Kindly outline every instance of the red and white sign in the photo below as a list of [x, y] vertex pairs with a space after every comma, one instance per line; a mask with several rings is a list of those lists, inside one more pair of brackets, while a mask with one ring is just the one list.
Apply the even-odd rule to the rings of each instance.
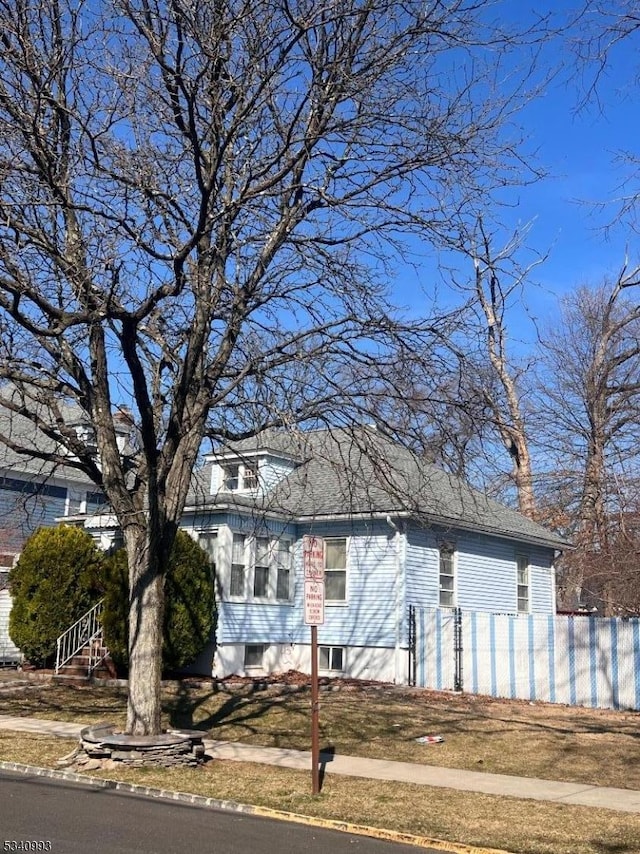
[[324, 578], [325, 574], [324, 565], [324, 542], [323, 538], [306, 535], [303, 538], [304, 595], [304, 621], [306, 625], [315, 626], [324, 624], [324, 597], [325, 591]]
[[303, 557], [304, 575], [305, 581], [310, 580], [324, 582], [324, 538], [307, 535], [303, 536]]
[[324, 602], [325, 596], [324, 581], [305, 580], [304, 587], [304, 621], [306, 625], [315, 626], [324, 625]]

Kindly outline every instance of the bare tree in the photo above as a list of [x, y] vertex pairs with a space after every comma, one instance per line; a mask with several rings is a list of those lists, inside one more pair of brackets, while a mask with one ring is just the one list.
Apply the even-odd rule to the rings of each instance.
[[[368, 386], [344, 388], [350, 365], [385, 364], [397, 325], [376, 276], [377, 262], [395, 252], [403, 230], [414, 228], [434, 237], [447, 228], [449, 214], [525, 169], [505, 128], [521, 88], [509, 50], [523, 43], [487, 23], [485, 4], [476, 0], [269, 0], [173, 0], [46, 0], [0, 0], [3, 24], [0, 64], [0, 371], [3, 407], [35, 424], [54, 444], [55, 451], [24, 446], [14, 432], [1, 437], [13, 450], [79, 469], [104, 490], [122, 529], [130, 563], [130, 671], [127, 731], [152, 734], [160, 728], [160, 654], [165, 556], [170, 552], [203, 436], [219, 441], [243, 438], [261, 429], [359, 407]], [[130, 433], [122, 444], [115, 419], [119, 406], [128, 414]], [[77, 427], [79, 419], [91, 426], [92, 442]]]
[[640, 269], [629, 270], [625, 267], [614, 282], [606, 282], [598, 288], [581, 287], [565, 299], [559, 324], [545, 336], [542, 346], [543, 354], [542, 394], [538, 404], [544, 414], [548, 456], [555, 461], [551, 478], [555, 495], [564, 493], [578, 548], [566, 561], [571, 570], [569, 583], [580, 600], [588, 554], [608, 554], [613, 519], [618, 515], [621, 504], [619, 487], [629, 462], [638, 460], [637, 427], [640, 416], [640, 306], [628, 297], [624, 289], [638, 285]]
[[[539, 255], [524, 265], [519, 259], [529, 228], [516, 232], [501, 244], [480, 215], [469, 225], [461, 221], [458, 234], [451, 245], [457, 264], [448, 268], [445, 273], [456, 289], [468, 297], [465, 309], [467, 342], [462, 360], [468, 396], [483, 403], [474, 407], [476, 436], [484, 438], [483, 444], [487, 457], [496, 456], [496, 445], [506, 451], [511, 469], [508, 480], [515, 489], [519, 511], [530, 518], [536, 517], [537, 509], [527, 416], [522, 405], [523, 386], [527, 365], [521, 365], [509, 349], [508, 325], [510, 309], [521, 299], [532, 270], [545, 259]], [[460, 258], [472, 266], [471, 278], [464, 267], [460, 268]]]
[[[583, 94], [581, 108], [587, 108], [594, 104], [606, 115], [611, 95], [603, 95], [608, 79], [615, 80], [615, 100], [628, 102], [630, 115], [637, 107], [637, 100], [640, 65], [631, 61], [633, 47], [637, 48], [640, 38], [640, 22], [636, 0], [615, 0], [609, 3], [598, 0], [586, 0], [576, 19], [577, 27], [571, 30], [573, 43], [578, 60], [577, 69], [580, 75]], [[615, 223], [621, 218], [637, 232], [640, 225], [640, 154], [634, 134], [625, 134], [624, 140], [611, 141], [612, 160], [620, 177], [617, 186], [611, 188], [611, 198], [601, 201], [599, 208], [615, 208]]]

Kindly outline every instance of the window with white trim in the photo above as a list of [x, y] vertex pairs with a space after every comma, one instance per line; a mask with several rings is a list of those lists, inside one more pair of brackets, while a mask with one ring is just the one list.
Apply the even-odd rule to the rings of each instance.
[[331, 672], [342, 672], [344, 669], [345, 651], [344, 647], [323, 646], [319, 646], [318, 651], [318, 662], [319, 670]]
[[254, 540], [255, 546], [253, 594], [255, 598], [268, 598], [270, 591], [270, 542], [269, 538], [259, 537]]
[[263, 644], [247, 644], [244, 648], [244, 664], [245, 668], [262, 668], [264, 655], [267, 648], [267, 646]]
[[247, 601], [290, 602], [292, 595], [292, 569], [291, 540], [287, 538], [257, 537], [234, 533], [233, 538], [230, 573], [227, 594], [228, 598], [241, 599]]
[[223, 466], [223, 488], [227, 491], [236, 491], [239, 489], [240, 479], [240, 468], [239, 464], [232, 464]]
[[516, 555], [517, 575], [517, 609], [518, 613], [529, 613], [530, 607], [530, 584], [529, 561], [527, 555]]
[[346, 602], [347, 555], [347, 538], [325, 538], [325, 602]]
[[243, 463], [230, 463], [222, 466], [222, 487], [224, 491], [232, 492], [257, 490], [258, 484], [258, 466], [257, 461]]
[[246, 463], [242, 467], [242, 489], [247, 490], [255, 490], [258, 485], [258, 476], [257, 465], [254, 463], [250, 464]]
[[229, 592], [229, 596], [244, 598], [246, 594], [246, 535], [234, 533], [233, 535]]
[[289, 600], [291, 597], [291, 565], [292, 561], [291, 548], [291, 543], [288, 539], [279, 538], [276, 543], [275, 551], [276, 591], [276, 600]]
[[455, 550], [452, 544], [442, 544], [439, 549], [439, 607], [455, 607], [455, 567], [454, 558]]

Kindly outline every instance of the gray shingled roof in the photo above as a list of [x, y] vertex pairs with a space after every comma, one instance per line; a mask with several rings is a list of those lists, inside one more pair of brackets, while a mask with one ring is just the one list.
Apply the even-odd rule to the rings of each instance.
[[[194, 504], [229, 504], [277, 513], [299, 521], [330, 517], [354, 517], [372, 515], [408, 515], [424, 524], [438, 524], [485, 532], [560, 549], [570, 545], [545, 528], [468, 486], [461, 480], [418, 458], [409, 451], [369, 428], [354, 430], [322, 430], [305, 433], [281, 433], [277, 442], [270, 435], [265, 443], [271, 452], [285, 453], [289, 447], [289, 455], [303, 461], [256, 505], [256, 499], [248, 495], [221, 493], [217, 497], [206, 496], [211, 466], [202, 471], [190, 497]], [[239, 454], [263, 448], [258, 438], [235, 446]]]
[[[25, 417], [12, 412], [0, 404], [0, 468], [19, 474], [23, 474], [46, 478], [53, 475], [79, 482], [90, 482], [87, 476], [75, 467], [58, 465], [35, 456], [36, 453], [53, 454], [60, 451], [55, 442], [35, 426], [33, 422]], [[24, 453], [14, 450], [10, 444], [14, 444], [24, 449]]]

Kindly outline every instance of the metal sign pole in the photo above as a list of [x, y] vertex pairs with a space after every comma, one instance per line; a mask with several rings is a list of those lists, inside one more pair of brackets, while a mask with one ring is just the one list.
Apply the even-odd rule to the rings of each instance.
[[318, 645], [317, 626], [324, 624], [324, 539], [305, 534], [303, 542], [304, 594], [304, 613], [305, 623], [311, 627], [311, 694], [312, 788], [312, 794], [317, 795], [320, 791], [319, 756], [319, 710]]
[[318, 647], [317, 626], [313, 625], [311, 628], [311, 656], [312, 654], [311, 681], [312, 696], [311, 700], [312, 750], [312, 795], [318, 795], [320, 791], [319, 756], [319, 690], [318, 667]]

